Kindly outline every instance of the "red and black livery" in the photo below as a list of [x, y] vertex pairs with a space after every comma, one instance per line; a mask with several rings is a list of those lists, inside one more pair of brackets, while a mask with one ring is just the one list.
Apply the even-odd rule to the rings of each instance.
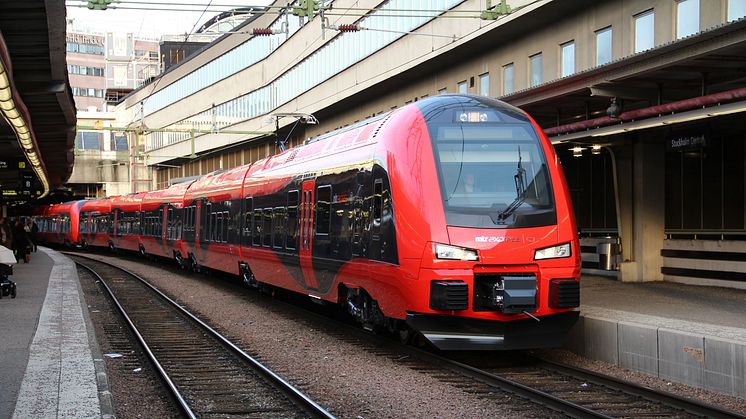
[[301, 146], [247, 165], [213, 173], [188, 184], [132, 196], [111, 198], [114, 246], [177, 259], [182, 264], [240, 274], [247, 284], [277, 286], [344, 307], [366, 327], [419, 332], [441, 349], [512, 349], [558, 346], [578, 316], [580, 263], [579, 244], [567, 185], [555, 150], [535, 122], [525, 112], [504, 103], [482, 97], [441, 94], [308, 141]]

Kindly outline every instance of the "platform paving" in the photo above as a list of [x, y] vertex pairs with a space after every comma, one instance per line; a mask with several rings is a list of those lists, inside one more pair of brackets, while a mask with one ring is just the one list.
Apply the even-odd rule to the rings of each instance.
[[12, 279], [18, 283], [18, 298], [0, 300], [0, 318], [7, 319], [0, 328], [3, 338], [0, 344], [0, 357], [5, 367], [0, 380], [3, 389], [0, 393], [0, 418], [85, 418], [102, 417], [99, 401], [99, 395], [90, 336], [86, 320], [86, 312], [76, 270], [71, 260], [54, 251], [39, 246], [39, 251], [33, 254], [31, 263], [15, 265]]

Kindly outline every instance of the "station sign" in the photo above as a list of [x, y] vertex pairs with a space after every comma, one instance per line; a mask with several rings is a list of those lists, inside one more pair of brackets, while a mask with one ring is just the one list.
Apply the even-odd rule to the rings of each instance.
[[666, 143], [666, 148], [668, 152], [684, 151], [699, 150], [707, 146], [707, 140], [705, 134], [700, 134], [698, 135], [682, 135], [669, 137]]

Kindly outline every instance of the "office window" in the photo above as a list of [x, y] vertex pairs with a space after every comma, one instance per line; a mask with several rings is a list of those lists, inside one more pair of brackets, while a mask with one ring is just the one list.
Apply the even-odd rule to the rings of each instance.
[[529, 57], [530, 65], [530, 87], [534, 87], [542, 83], [542, 55], [543, 54], [539, 53]]
[[110, 150], [115, 151], [124, 151], [128, 150], [128, 144], [126, 136], [124, 133], [112, 133], [112, 136], [110, 140]]
[[445, 94], [447, 93], [447, 89], [445, 88], [438, 90], [438, 94]]
[[728, 21], [733, 21], [742, 18], [746, 16], [746, 1], [742, 0], [728, 0], [727, 11], [727, 17]]
[[677, 39], [692, 35], [699, 32], [700, 20], [700, 7], [699, 0], [679, 0], [677, 3], [677, 19], [676, 23]]
[[103, 133], [99, 132], [78, 132], [76, 138], [76, 148], [86, 150], [102, 150]]
[[486, 73], [479, 76], [480, 86], [479, 85], [480, 91], [480, 95], [485, 96], [489, 96], [490, 94], [490, 78], [489, 73]]
[[513, 63], [503, 66], [503, 95], [513, 94], [514, 90], [514, 65]]
[[635, 28], [634, 37], [635, 35], [635, 47], [634, 52], [637, 53], [650, 49], [654, 47], [654, 12], [652, 9], [634, 16]]
[[458, 83], [458, 92], [461, 94], [467, 94], [468, 92], [468, 86], [466, 81], [463, 81]]
[[596, 31], [596, 65], [598, 66], [606, 64], [612, 61], [612, 27], [608, 27]]
[[565, 77], [574, 74], [575, 70], [575, 46], [574, 41], [570, 41], [560, 46], [561, 50], [561, 77]]

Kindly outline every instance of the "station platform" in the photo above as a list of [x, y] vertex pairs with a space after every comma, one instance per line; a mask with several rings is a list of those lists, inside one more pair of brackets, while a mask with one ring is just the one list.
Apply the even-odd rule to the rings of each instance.
[[102, 358], [95, 339], [75, 267], [71, 260], [55, 251], [41, 247], [32, 254], [30, 264], [20, 263], [13, 266], [14, 273], [10, 278], [17, 283], [17, 298], [11, 299], [8, 295], [0, 300], [0, 363], [2, 370], [0, 377], [0, 418], [81, 418], [114, 416], [105, 391], [100, 390], [105, 380]]
[[[567, 340], [567, 347], [578, 354], [670, 380], [746, 399], [746, 321], [746, 291], [660, 282], [650, 283], [622, 283], [610, 278], [584, 275], [581, 287], [581, 318]], [[0, 418], [83, 417], [113, 417], [113, 409], [101, 353], [97, 345], [75, 268], [71, 260], [55, 251], [40, 247], [29, 264], [15, 264], [12, 278], [18, 285], [18, 296], [14, 300], [7, 297], [0, 300], [0, 364], [3, 372], [0, 376]]]

